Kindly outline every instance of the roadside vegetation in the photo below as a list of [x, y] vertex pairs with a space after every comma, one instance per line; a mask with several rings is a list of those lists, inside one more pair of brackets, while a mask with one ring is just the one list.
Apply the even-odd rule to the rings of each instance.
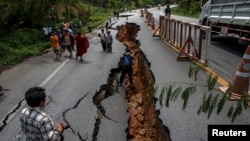
[[176, 0], [178, 1], [174, 1], [179, 5], [173, 8], [172, 9], [172, 14], [174, 14], [182, 16], [186, 16], [195, 18], [199, 18], [201, 3], [203, 1], [204, 4], [204, 1], [207, 1], [205, 0]]
[[190, 12], [185, 12], [187, 11], [179, 6], [176, 7], [174, 7], [171, 9], [172, 13], [173, 14], [177, 15], [190, 17], [195, 18], [199, 18], [200, 11], [198, 10], [197, 10]]

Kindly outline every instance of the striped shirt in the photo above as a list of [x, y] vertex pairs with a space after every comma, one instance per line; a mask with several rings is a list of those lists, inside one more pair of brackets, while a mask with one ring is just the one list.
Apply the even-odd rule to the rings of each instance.
[[60, 133], [54, 128], [54, 124], [50, 117], [38, 107], [32, 108], [34, 107], [27, 107], [29, 108], [25, 108], [21, 111], [19, 119], [20, 119], [21, 124], [21, 128], [24, 133], [25, 133], [26, 137], [26, 141], [59, 141], [60, 137]]

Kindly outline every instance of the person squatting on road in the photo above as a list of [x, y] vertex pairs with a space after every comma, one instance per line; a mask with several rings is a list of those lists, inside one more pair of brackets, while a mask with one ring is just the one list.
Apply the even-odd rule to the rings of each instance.
[[107, 31], [106, 43], [107, 49], [108, 52], [112, 52], [112, 48], [113, 38], [111, 34], [110, 35], [110, 31]]
[[82, 56], [82, 55], [86, 53], [88, 48], [89, 48], [89, 42], [87, 37], [84, 33], [84, 35], [80, 34], [82, 33], [80, 32], [79, 31], [75, 37], [76, 43], [76, 59], [77, 61], [79, 56], [80, 57], [80, 61], [83, 61]]
[[130, 85], [133, 85], [132, 74], [132, 64], [134, 56], [130, 52], [127, 48], [126, 50], [126, 53], [122, 56], [121, 61], [122, 59], [121, 66], [121, 75], [119, 79], [119, 85], [122, 85], [124, 79], [126, 74], [128, 74]]
[[57, 35], [56, 36], [56, 31], [52, 31], [52, 36], [51, 34], [49, 41], [50, 39], [51, 45], [53, 48], [53, 50], [56, 56], [55, 60], [57, 60], [61, 58], [61, 54], [60, 49], [59, 39]]
[[66, 126], [62, 123], [57, 124], [57, 128], [54, 127], [54, 124], [52, 120], [49, 115], [44, 112], [45, 103], [46, 99], [45, 89], [41, 87], [31, 87], [25, 94], [25, 99], [28, 105], [28, 107], [24, 108], [20, 113], [19, 119], [21, 124], [21, 128], [24, 133], [26, 136], [26, 141], [38, 141], [36, 140], [43, 141], [62, 141], [64, 138], [62, 134]]
[[106, 51], [106, 36], [107, 36], [104, 31], [104, 28], [102, 28], [101, 31], [102, 32], [97, 35], [101, 38], [100, 39], [102, 46], [103, 51]]
[[73, 53], [72, 53], [75, 42], [74, 44], [74, 38], [69, 32], [69, 30], [64, 30], [64, 34], [62, 39], [63, 41], [64, 46], [65, 46], [70, 54], [69, 57], [72, 58], [73, 57]]

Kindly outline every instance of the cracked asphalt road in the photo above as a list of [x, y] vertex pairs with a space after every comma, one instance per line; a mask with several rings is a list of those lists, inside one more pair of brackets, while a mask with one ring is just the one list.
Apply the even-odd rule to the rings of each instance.
[[[0, 79], [0, 84], [11, 91], [6, 92], [4, 96], [0, 97], [0, 121], [0, 135], [1, 141], [20, 140], [25, 140], [24, 136], [21, 132], [18, 117], [19, 110], [26, 105], [25, 101], [23, 100], [24, 94], [28, 88], [35, 86], [41, 86], [46, 89], [47, 99], [45, 110], [55, 122], [66, 121], [69, 125], [71, 127], [64, 132], [65, 140], [83, 141], [84, 140], [90, 141], [95, 140], [105, 140], [109, 139], [118, 140], [126, 140], [126, 131], [128, 118], [125, 97], [122, 93], [116, 93], [108, 99], [104, 100], [102, 104], [107, 115], [102, 118], [101, 124], [97, 124], [99, 116], [97, 108], [93, 101], [93, 97], [99, 89], [101, 85], [106, 83], [111, 69], [117, 67], [120, 57], [125, 50], [125, 46], [118, 41], [114, 40], [112, 53], [103, 52], [101, 48], [100, 40], [97, 36], [98, 29], [94, 29], [93, 33], [88, 34], [90, 45], [88, 52], [83, 57], [84, 61], [80, 62], [74, 59], [75, 58], [70, 59], [67, 57], [68, 53], [66, 51], [61, 61], [54, 61], [54, 54], [50, 53], [40, 56], [30, 58], [9, 70], [2, 72]], [[121, 18], [118, 20], [114, 20], [114, 27], [118, 25], [125, 24], [126, 18]], [[117, 31], [115, 30], [111, 30], [111, 34], [115, 38]]]
[[[20, 107], [25, 106], [25, 104], [22, 100], [25, 92], [28, 88], [39, 85], [45, 87], [48, 97], [45, 110], [52, 118], [56, 123], [64, 120], [69, 123], [70, 128], [64, 132], [65, 140], [78, 141], [86, 140], [91, 141], [95, 140], [100, 141], [106, 140], [113, 141], [126, 141], [126, 131], [128, 117], [126, 103], [124, 99], [123, 90], [119, 88], [119, 92], [102, 101], [102, 105], [105, 110], [105, 115], [109, 118], [103, 117], [101, 121], [98, 121], [98, 111], [96, 106], [93, 102], [93, 97], [99, 89], [101, 85], [106, 83], [110, 69], [116, 67], [120, 57], [125, 50], [125, 48], [123, 44], [115, 40], [113, 46], [113, 53], [107, 53], [102, 51], [100, 43], [96, 33], [89, 34], [90, 40], [90, 48], [83, 58], [85, 61], [81, 63], [75, 60], [64, 57], [61, 62], [55, 62], [53, 53], [51, 53], [31, 58], [11, 69], [0, 74], [0, 84], [9, 90], [4, 96], [0, 97], [0, 135], [1, 141], [19, 140], [24, 141], [24, 137], [20, 131], [20, 123], [16, 114], [8, 114], [8, 112], [13, 113], [18, 113]], [[225, 116], [221, 115], [216, 115], [208, 120], [206, 115], [197, 116], [196, 111], [202, 97], [202, 90], [198, 90], [197, 94], [190, 101], [188, 107], [184, 112], [181, 108], [182, 102], [177, 100], [177, 102], [171, 104], [170, 108], [159, 107], [159, 103], [157, 106], [160, 112], [160, 117], [165, 125], [169, 128], [173, 141], [181, 141], [185, 140], [190, 141], [196, 140], [205, 141], [207, 137], [207, 124], [231, 124], [230, 120]], [[148, 60], [152, 63], [151, 68], [155, 76], [156, 83], [163, 83], [167, 81], [191, 81], [187, 76], [187, 72], [190, 62], [177, 62], [176, 59], [177, 54], [158, 39], [152, 37], [152, 33], [149, 28], [145, 25], [144, 19], [140, 18], [139, 11], [127, 19], [131, 22], [138, 22], [142, 29], [139, 31], [138, 38], [141, 42], [141, 49], [146, 53]], [[249, 109], [237, 120], [235, 124], [250, 124]], [[226, 71], [231, 70], [229, 75], [233, 74], [235, 69], [230, 66], [225, 67], [218, 64], [226, 64], [221, 62], [222, 59], [215, 59], [219, 69]], [[121, 18], [113, 26], [125, 24], [127, 18]], [[225, 58], [225, 53], [221, 51], [214, 51], [214, 55], [221, 53], [220, 57]], [[206, 75], [202, 74], [198, 75], [202, 82], [206, 79]], [[229, 62], [237, 67], [239, 61], [235, 60]], [[111, 34], [115, 37], [116, 31], [111, 29]], [[97, 129], [96, 126], [98, 122], [102, 122]], [[215, 45], [220, 43], [211, 43]], [[238, 59], [242, 58], [235, 56]], [[68, 55], [66, 51], [65, 55]]]

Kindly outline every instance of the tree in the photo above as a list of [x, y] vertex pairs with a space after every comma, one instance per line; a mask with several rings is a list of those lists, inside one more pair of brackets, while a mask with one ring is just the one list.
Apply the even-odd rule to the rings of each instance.
[[34, 0], [12, 0], [8, 2], [5, 1], [4, 4], [7, 8], [5, 8], [1, 13], [5, 12], [6, 13], [2, 14], [1, 20], [2, 22], [1, 28], [2, 27], [9, 29], [16, 28], [17, 26], [19, 27], [23, 27], [32, 28], [41, 27], [44, 23], [46, 18], [48, 18], [48, 14], [53, 6], [55, 5], [55, 1], [47, 0], [34, 1]]
[[186, 9], [184, 10], [189, 12], [189, 14], [192, 14], [198, 11], [199, 11], [201, 3], [202, 0], [178, 0], [177, 2], [181, 10], [182, 9]]

